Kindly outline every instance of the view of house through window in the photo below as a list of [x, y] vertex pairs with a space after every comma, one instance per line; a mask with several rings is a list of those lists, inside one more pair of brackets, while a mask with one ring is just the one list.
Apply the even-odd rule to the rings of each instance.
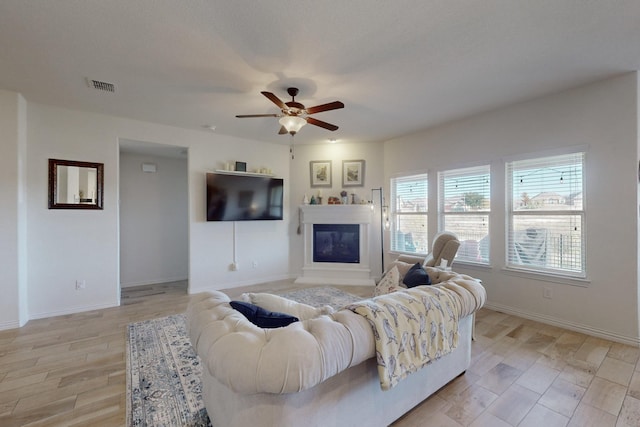
[[584, 152], [571, 154], [510, 162], [506, 164], [509, 204], [509, 226], [507, 238], [507, 266], [585, 278], [585, 226], [583, 194]]
[[390, 202], [392, 221], [390, 236], [391, 251], [426, 254], [429, 250], [427, 221], [428, 215], [428, 181], [426, 173], [404, 177], [400, 177], [391, 179], [391, 198]]
[[445, 171], [438, 173], [439, 187], [439, 214], [440, 230], [450, 231], [456, 234], [461, 242], [461, 244], [456, 256], [456, 260], [487, 264], [489, 263], [489, 233], [490, 195], [490, 165]]

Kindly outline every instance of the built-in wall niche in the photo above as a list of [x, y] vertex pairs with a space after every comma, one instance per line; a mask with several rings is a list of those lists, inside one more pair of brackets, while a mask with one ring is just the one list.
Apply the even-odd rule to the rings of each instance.
[[103, 202], [104, 164], [100, 163], [54, 159], [49, 159], [48, 182], [49, 209], [84, 209], [103, 210]]

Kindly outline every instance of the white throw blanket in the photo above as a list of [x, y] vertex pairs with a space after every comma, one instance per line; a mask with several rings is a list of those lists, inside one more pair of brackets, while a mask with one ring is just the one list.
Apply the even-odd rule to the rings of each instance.
[[453, 290], [429, 286], [419, 286], [391, 293], [348, 305], [348, 309], [366, 318], [372, 328], [375, 339], [378, 370], [382, 389], [387, 391], [410, 373], [418, 370], [432, 360], [438, 359], [452, 351], [458, 345], [459, 298]]

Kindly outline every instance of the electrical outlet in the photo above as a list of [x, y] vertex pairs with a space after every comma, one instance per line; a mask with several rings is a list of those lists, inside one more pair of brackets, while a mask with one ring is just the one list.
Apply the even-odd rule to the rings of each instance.
[[84, 280], [76, 280], [76, 290], [79, 290], [86, 289], [86, 281]]
[[543, 290], [543, 297], [548, 299], [552, 299], [552, 289], [549, 287], [544, 287]]
[[230, 264], [229, 269], [231, 271], [237, 271], [239, 268], [239, 264], [235, 262]]
[[258, 267], [258, 263], [257, 261], [253, 261], [252, 264], [252, 268], [256, 269]]

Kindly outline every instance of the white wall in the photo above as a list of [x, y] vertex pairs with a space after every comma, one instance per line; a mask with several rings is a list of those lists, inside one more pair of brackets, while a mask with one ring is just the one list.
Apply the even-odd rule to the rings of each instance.
[[[122, 287], [186, 280], [188, 276], [188, 167], [186, 158], [182, 159], [120, 152], [120, 283]], [[151, 173], [142, 171], [142, 163], [154, 163], [157, 167], [157, 172]]]
[[[27, 195], [28, 210], [27, 257], [29, 266], [28, 287], [29, 314], [31, 319], [118, 305], [119, 299], [118, 183], [119, 138], [189, 147], [189, 272], [191, 292], [231, 287], [288, 276], [288, 252], [287, 221], [257, 222], [238, 225], [237, 236], [240, 262], [247, 266], [247, 261], [255, 259], [259, 263], [257, 269], [245, 268], [233, 273], [226, 268], [232, 259], [232, 223], [206, 223], [205, 218], [205, 172], [221, 167], [228, 160], [247, 160], [249, 168], [268, 167], [288, 182], [289, 170], [288, 147], [228, 137], [205, 131], [193, 131], [132, 120], [71, 110], [28, 102]], [[47, 205], [47, 158], [57, 158], [105, 163], [104, 211], [48, 210]], [[75, 291], [75, 280], [86, 280], [86, 290]]]
[[[290, 254], [291, 258], [290, 269], [293, 277], [297, 277], [301, 274], [304, 261], [304, 247], [303, 236], [297, 234], [298, 222], [298, 208], [302, 201], [305, 194], [309, 197], [318, 195], [318, 190], [322, 190], [323, 204], [326, 204], [329, 196], [339, 197], [342, 190], [342, 160], [365, 160], [365, 181], [363, 187], [352, 187], [344, 188], [348, 193], [351, 201], [351, 193], [357, 194], [359, 198], [369, 201], [371, 197], [371, 189], [383, 186], [384, 179], [383, 162], [383, 143], [366, 143], [351, 144], [339, 142], [334, 144], [306, 145], [302, 144], [295, 146], [295, 157], [291, 162], [291, 202], [290, 213], [291, 219], [288, 230], [290, 237]], [[310, 161], [330, 160], [332, 164], [332, 188], [311, 188], [310, 173]], [[374, 226], [371, 245], [372, 249], [370, 263], [373, 277], [379, 277], [381, 273], [381, 259], [378, 228]], [[379, 224], [379, 217], [375, 217], [375, 224]], [[376, 204], [379, 196], [376, 192]]]
[[[429, 170], [430, 194], [435, 195], [436, 171], [481, 163], [490, 163], [492, 168], [491, 269], [469, 269], [458, 263], [456, 269], [482, 279], [487, 289], [490, 307], [624, 341], [638, 343], [638, 249], [637, 245], [638, 159], [638, 82], [634, 73], [512, 106], [435, 128], [425, 132], [385, 142], [385, 169], [386, 177], [409, 170]], [[508, 157], [530, 153], [534, 156], [544, 151], [573, 146], [586, 146], [586, 182], [587, 260], [588, 282], [581, 286], [542, 280], [538, 277], [510, 274], [504, 270], [505, 251], [504, 162]], [[429, 227], [431, 236], [437, 230], [436, 197], [431, 197]], [[543, 287], [551, 287], [553, 299], [543, 299]]]
[[0, 90], [0, 152], [0, 200], [4, 201], [0, 214], [0, 295], [0, 330], [21, 326], [27, 321], [26, 276], [26, 210], [24, 180], [26, 161], [26, 102], [20, 94]]
[[[384, 185], [388, 196], [388, 178], [396, 173], [429, 169], [433, 185], [438, 170], [488, 161], [493, 167], [492, 268], [476, 270], [459, 265], [455, 268], [483, 279], [488, 291], [490, 306], [534, 318], [629, 342], [638, 342], [638, 152], [638, 78], [631, 74], [502, 109], [380, 144], [298, 145], [294, 161], [289, 159], [287, 146], [239, 139], [201, 131], [184, 129], [30, 103], [25, 104], [18, 94], [0, 91], [0, 126], [3, 130], [0, 191], [6, 206], [0, 212], [0, 255], [4, 265], [0, 272], [0, 329], [20, 323], [20, 306], [32, 319], [119, 304], [118, 182], [118, 138], [189, 147], [189, 275], [191, 292], [238, 286], [299, 275], [302, 263], [302, 238], [297, 233], [297, 207], [305, 193], [310, 195], [309, 160], [333, 160], [333, 190], [322, 189], [324, 197], [340, 193], [342, 160], [365, 159], [367, 167], [362, 196], [370, 199], [370, 189]], [[510, 274], [504, 271], [504, 159], [510, 156], [578, 145], [587, 146], [587, 265], [590, 283], [581, 287]], [[208, 223], [205, 219], [205, 173], [234, 160], [247, 161], [249, 168], [268, 167], [285, 180], [285, 221], [240, 223]], [[104, 211], [47, 210], [47, 161], [48, 157], [105, 163]], [[20, 131], [20, 111], [26, 111], [26, 162], [19, 154], [24, 133]], [[26, 224], [21, 220], [20, 191], [26, 192]], [[542, 299], [542, 287], [551, 286], [554, 299]], [[76, 279], [87, 280], [86, 290], [75, 291]], [[241, 267], [239, 271], [228, 271], [234, 255]], [[430, 217], [430, 231], [435, 232], [435, 214]], [[20, 232], [26, 230], [26, 238], [20, 240]], [[27, 288], [28, 298], [20, 298]]]
[[[255, 284], [267, 281], [289, 278], [289, 237], [287, 231], [292, 220], [289, 214], [290, 199], [289, 195], [291, 183], [289, 178], [290, 162], [288, 153], [289, 146], [229, 138], [229, 143], [223, 144], [208, 141], [192, 145], [189, 152], [190, 218], [190, 292], [198, 292], [209, 289], [218, 289]], [[284, 178], [284, 221], [274, 221], [206, 222], [206, 185], [205, 172], [223, 168], [223, 163], [228, 162], [242, 161], [247, 163], [247, 171], [263, 168], [270, 168], [276, 177]], [[239, 266], [238, 271], [231, 271], [229, 267], [235, 261]], [[257, 268], [252, 266], [255, 261]]]

